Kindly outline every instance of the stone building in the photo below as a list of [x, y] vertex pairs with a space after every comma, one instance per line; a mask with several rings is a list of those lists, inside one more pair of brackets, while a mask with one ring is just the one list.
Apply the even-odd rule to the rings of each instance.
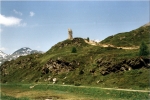
[[73, 38], [72, 33], [73, 35], [72, 29], [69, 28], [68, 31], [68, 37], [69, 35], [68, 39], [72, 40]]

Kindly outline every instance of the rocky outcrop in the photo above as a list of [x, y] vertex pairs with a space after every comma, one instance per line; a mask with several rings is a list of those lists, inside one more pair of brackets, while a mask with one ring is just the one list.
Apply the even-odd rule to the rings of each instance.
[[107, 59], [101, 58], [96, 61], [97, 64], [97, 68], [98, 66], [100, 72], [102, 75], [106, 75], [112, 72], [116, 72], [125, 71], [133, 69], [138, 69], [143, 67], [146, 68], [150, 68], [149, 64], [150, 65], [149, 59], [143, 58], [142, 58], [126, 59], [118, 61], [114, 59]]
[[62, 60], [50, 60], [46, 63], [48, 64], [45, 64], [42, 68], [42, 74], [54, 73], [55, 74], [66, 73], [70, 71], [72, 71], [80, 64], [76, 62], [78, 61], [75, 61], [69, 62]]
[[67, 46], [77, 46], [75, 47], [84, 46], [88, 44], [84, 41], [84, 39], [76, 37], [77, 38], [72, 38], [74, 39], [70, 40], [71, 39], [63, 41], [58, 43], [51, 48], [51, 50], [54, 50], [59, 48], [60, 49]]

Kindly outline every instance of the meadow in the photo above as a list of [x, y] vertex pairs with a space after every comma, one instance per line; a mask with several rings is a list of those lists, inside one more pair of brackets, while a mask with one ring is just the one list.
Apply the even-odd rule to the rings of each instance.
[[149, 92], [147, 91], [133, 91], [125, 90], [109, 89], [102, 88], [98, 87], [84, 86], [64, 85], [54, 84], [45, 84], [41, 83], [37, 84], [19, 84], [13, 83], [15, 84], [1, 84], [1, 100], [149, 100]]

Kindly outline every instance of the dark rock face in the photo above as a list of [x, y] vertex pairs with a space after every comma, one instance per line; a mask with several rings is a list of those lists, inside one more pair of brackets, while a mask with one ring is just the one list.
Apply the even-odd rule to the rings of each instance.
[[143, 58], [137, 58], [131, 59], [125, 60], [127, 59], [118, 62], [112, 59], [109, 59], [111, 60], [100, 58], [102, 59], [99, 59], [96, 61], [97, 65], [98, 69], [99, 67], [100, 72], [102, 75], [106, 75], [112, 72], [126, 71], [129, 70], [134, 69], [138, 69], [143, 67], [148, 68], [150, 68], [149, 64], [150, 65], [149, 59]]
[[48, 63], [44, 65], [42, 69], [42, 74], [55, 73], [55, 74], [64, 73], [71, 71], [73, 71], [78, 65], [79, 64], [75, 61], [69, 62], [62, 60], [50, 60], [47, 62]]

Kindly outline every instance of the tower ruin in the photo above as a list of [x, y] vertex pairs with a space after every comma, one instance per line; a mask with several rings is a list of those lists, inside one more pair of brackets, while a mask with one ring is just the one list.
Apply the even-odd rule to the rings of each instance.
[[72, 40], [73, 38], [72, 33], [73, 35], [72, 29], [69, 28], [68, 31], [68, 37], [69, 35], [68, 39]]

